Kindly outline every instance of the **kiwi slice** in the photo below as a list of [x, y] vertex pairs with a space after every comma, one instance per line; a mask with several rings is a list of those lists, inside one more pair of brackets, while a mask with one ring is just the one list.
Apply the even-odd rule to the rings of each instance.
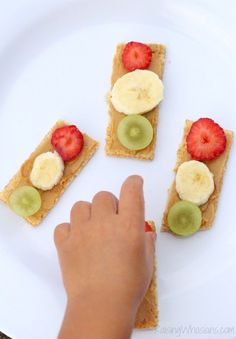
[[123, 118], [119, 123], [117, 130], [117, 136], [120, 143], [125, 147], [130, 150], [140, 150], [146, 148], [151, 142], [153, 138], [153, 128], [151, 124], [148, 119], [140, 115], [130, 115]]
[[30, 216], [34, 214], [40, 209], [41, 205], [41, 198], [40, 194], [37, 189], [31, 186], [21, 186], [14, 190], [10, 196], [9, 201], [9, 205], [14, 212], [18, 215], [22, 217], [26, 217]]
[[187, 201], [177, 201], [171, 208], [168, 214], [167, 221], [168, 225], [172, 232], [179, 235], [183, 236], [187, 236], [191, 235], [199, 230], [202, 220], [202, 214], [200, 208], [195, 204], [191, 202]]

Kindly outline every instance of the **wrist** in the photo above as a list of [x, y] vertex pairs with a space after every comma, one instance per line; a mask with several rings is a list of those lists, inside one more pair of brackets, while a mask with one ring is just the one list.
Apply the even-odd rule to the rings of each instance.
[[89, 314], [93, 315], [94, 313], [99, 314], [108, 314], [112, 317], [121, 318], [128, 321], [134, 321], [137, 311], [137, 307], [131, 306], [127, 303], [123, 302], [123, 303], [115, 299], [105, 295], [104, 296], [100, 295], [94, 295], [96, 296], [88, 295], [84, 295], [86, 296], [81, 295], [76, 297], [69, 297], [67, 301], [67, 307], [75, 312], [79, 312], [81, 308]]
[[100, 291], [103, 289], [99, 288], [100, 289], [86, 287], [86, 288], [76, 294], [72, 294], [68, 293], [67, 298], [67, 306], [69, 307], [73, 305], [73, 308], [79, 308], [83, 306], [87, 309], [91, 309], [91, 311], [103, 311], [110, 310], [112, 314], [117, 315], [123, 312], [128, 315], [128, 318], [134, 318], [137, 312], [138, 306], [139, 306], [139, 302], [133, 300], [133, 298], [127, 296], [125, 297], [120, 297], [118, 292], [117, 294], [115, 290], [109, 290], [104, 293]]
[[[77, 320], [78, 328], [83, 329], [82, 333], [89, 333], [92, 328], [91, 338], [102, 339], [119, 339], [130, 338], [131, 333], [133, 328], [137, 309], [133, 307], [131, 307], [124, 303], [123, 304], [117, 301], [113, 298], [99, 295], [82, 295], [80, 296], [68, 298], [66, 313]], [[84, 338], [82, 334], [80, 338]]]

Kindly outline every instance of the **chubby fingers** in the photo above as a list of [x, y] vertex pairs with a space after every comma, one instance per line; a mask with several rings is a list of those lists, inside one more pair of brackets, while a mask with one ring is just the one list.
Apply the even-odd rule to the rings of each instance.
[[84, 222], [90, 219], [91, 213], [91, 205], [89, 202], [83, 201], [77, 201], [73, 206], [71, 210], [70, 217], [72, 228], [75, 227], [77, 228], [79, 223]]
[[112, 193], [104, 191], [102, 191], [97, 193], [94, 197], [92, 202], [91, 213], [92, 217], [95, 217], [96, 219], [103, 218], [109, 215], [113, 215], [117, 213], [118, 200], [117, 199]]
[[69, 235], [70, 231], [70, 224], [68, 223], [62, 223], [57, 226], [54, 231], [54, 242], [56, 246], [57, 249], [61, 247], [59, 246], [66, 240]]
[[144, 221], [144, 206], [143, 183], [143, 178], [137, 175], [134, 175], [127, 178], [123, 184], [121, 188], [119, 203], [118, 214], [122, 216], [131, 222], [131, 224], [135, 224], [140, 223], [141, 227], [143, 227]]

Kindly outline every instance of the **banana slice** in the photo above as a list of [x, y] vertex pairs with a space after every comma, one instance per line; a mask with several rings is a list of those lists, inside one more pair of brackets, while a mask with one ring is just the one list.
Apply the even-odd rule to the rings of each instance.
[[64, 167], [64, 163], [60, 156], [59, 156], [57, 152], [48, 152], [38, 155], [34, 161], [32, 170], [30, 176], [30, 180], [33, 185], [38, 188], [44, 190], [49, 190], [58, 183], [63, 175]]
[[177, 171], [176, 178], [176, 190], [182, 200], [186, 200], [194, 203], [198, 205], [201, 205], [207, 202], [214, 190], [214, 182], [213, 175], [205, 164], [199, 161], [193, 160], [184, 162], [180, 165]]
[[135, 71], [127, 73], [117, 80], [114, 85], [111, 92], [111, 101], [115, 109], [119, 112], [124, 113], [128, 115], [133, 114], [141, 114], [149, 111], [156, 107], [163, 98], [163, 84], [157, 74], [151, 71], [147, 70], [135, 70]]

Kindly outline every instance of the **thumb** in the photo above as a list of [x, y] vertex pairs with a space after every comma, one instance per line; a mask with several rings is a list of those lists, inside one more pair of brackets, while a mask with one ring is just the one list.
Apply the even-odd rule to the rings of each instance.
[[68, 223], [62, 223], [57, 226], [54, 231], [54, 242], [56, 246], [57, 249], [57, 251], [60, 246], [67, 238], [70, 232], [70, 224]]

